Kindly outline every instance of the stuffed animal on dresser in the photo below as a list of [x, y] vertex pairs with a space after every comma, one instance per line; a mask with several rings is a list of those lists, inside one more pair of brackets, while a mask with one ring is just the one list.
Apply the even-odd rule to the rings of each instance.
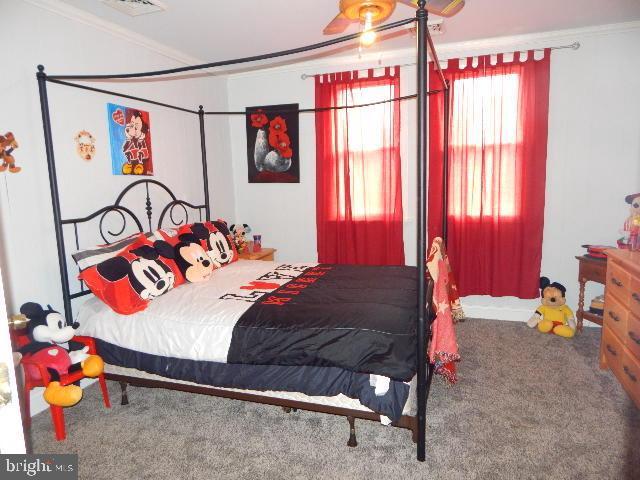
[[[96, 377], [102, 373], [104, 368], [104, 363], [101, 357], [88, 354], [88, 347], [81, 343], [72, 341], [76, 330], [79, 326], [77, 322], [72, 325], [68, 325], [64, 317], [48, 306], [46, 310], [36, 303], [31, 302], [23, 304], [19, 311], [29, 319], [28, 333], [32, 341], [20, 349], [20, 354], [45, 367], [50, 377], [50, 381], [43, 394], [44, 398], [49, 404], [62, 407], [71, 407], [80, 401], [82, 397], [82, 390], [79, 386], [71, 384], [66, 386], [60, 385], [60, 375], [66, 374], [81, 370], [86, 377]], [[32, 375], [39, 376], [41, 372], [35, 371]]]
[[567, 306], [565, 297], [566, 289], [562, 284], [555, 282], [551, 283], [547, 277], [540, 277], [541, 304], [527, 323], [530, 328], [536, 327], [542, 333], [552, 333], [565, 338], [570, 338], [575, 335], [576, 327], [575, 317], [573, 311]]
[[640, 193], [637, 193], [626, 196], [625, 200], [630, 206], [630, 212], [624, 226], [624, 237], [619, 242], [619, 246], [623, 248], [628, 248], [632, 250], [640, 250]]

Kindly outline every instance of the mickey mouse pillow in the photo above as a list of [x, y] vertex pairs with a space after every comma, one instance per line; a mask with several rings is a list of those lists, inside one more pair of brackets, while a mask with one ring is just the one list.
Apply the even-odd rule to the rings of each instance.
[[118, 313], [128, 315], [144, 310], [152, 300], [181, 284], [184, 280], [175, 261], [169, 258], [163, 258], [142, 233], [138, 239], [115, 256], [81, 272], [79, 278], [84, 281], [94, 294]]
[[220, 220], [213, 222], [208, 222], [196, 223], [184, 226], [179, 229], [178, 234], [180, 236], [184, 234], [192, 234], [199, 240], [202, 247], [204, 248], [215, 268], [220, 268], [238, 260], [238, 253], [232, 236], [225, 222]]

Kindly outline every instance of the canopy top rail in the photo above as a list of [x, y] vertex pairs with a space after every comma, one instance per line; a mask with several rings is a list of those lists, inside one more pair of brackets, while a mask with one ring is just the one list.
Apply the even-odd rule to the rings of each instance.
[[[301, 47], [265, 54], [239, 58], [230, 60], [206, 63], [202, 64], [168, 69], [144, 72], [115, 74], [108, 74], [86, 75], [82, 74], [60, 75], [47, 75], [47, 79], [52, 80], [94, 80], [125, 79], [153, 77], [221, 67], [265, 60], [307, 52], [354, 40], [360, 37], [360, 32]], [[372, 28], [376, 33], [401, 27], [408, 24], [416, 22], [416, 17], [406, 19], [382, 25]]]

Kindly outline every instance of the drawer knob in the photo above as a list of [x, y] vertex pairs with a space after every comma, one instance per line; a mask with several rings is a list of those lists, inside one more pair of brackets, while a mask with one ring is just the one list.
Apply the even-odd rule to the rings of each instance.
[[637, 377], [633, 374], [630, 372], [629, 368], [625, 365], [623, 368], [623, 369], [625, 373], [633, 382], [637, 382]]
[[638, 293], [633, 293], [632, 296], [632, 298], [638, 302], [640, 302], [640, 294]]
[[629, 330], [628, 335], [636, 344], [640, 345], [640, 337], [637, 336], [634, 331], [630, 331]]
[[608, 313], [609, 315], [614, 321], [619, 322], [620, 320], [620, 318], [614, 312], [610, 311]]
[[616, 286], [621, 287], [623, 286], [623, 283], [616, 278], [614, 277], [612, 277], [611, 280]]
[[607, 344], [606, 347], [607, 351], [612, 354], [612, 355], [617, 356], [617, 353], [613, 347], [610, 346], [612, 345]]

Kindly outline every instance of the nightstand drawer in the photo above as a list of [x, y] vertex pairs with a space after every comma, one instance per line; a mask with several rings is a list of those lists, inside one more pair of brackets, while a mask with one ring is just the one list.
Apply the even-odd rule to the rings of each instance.
[[629, 272], [625, 271], [623, 266], [613, 262], [609, 262], [607, 270], [607, 279], [606, 288], [607, 296], [614, 295], [625, 307], [629, 306], [631, 295], [630, 296], [631, 286], [631, 277]]
[[605, 306], [603, 319], [605, 328], [610, 328], [621, 340], [627, 337], [627, 325], [629, 314], [629, 310], [619, 302], [617, 297], [612, 296], [610, 291], [607, 291], [605, 299]]

